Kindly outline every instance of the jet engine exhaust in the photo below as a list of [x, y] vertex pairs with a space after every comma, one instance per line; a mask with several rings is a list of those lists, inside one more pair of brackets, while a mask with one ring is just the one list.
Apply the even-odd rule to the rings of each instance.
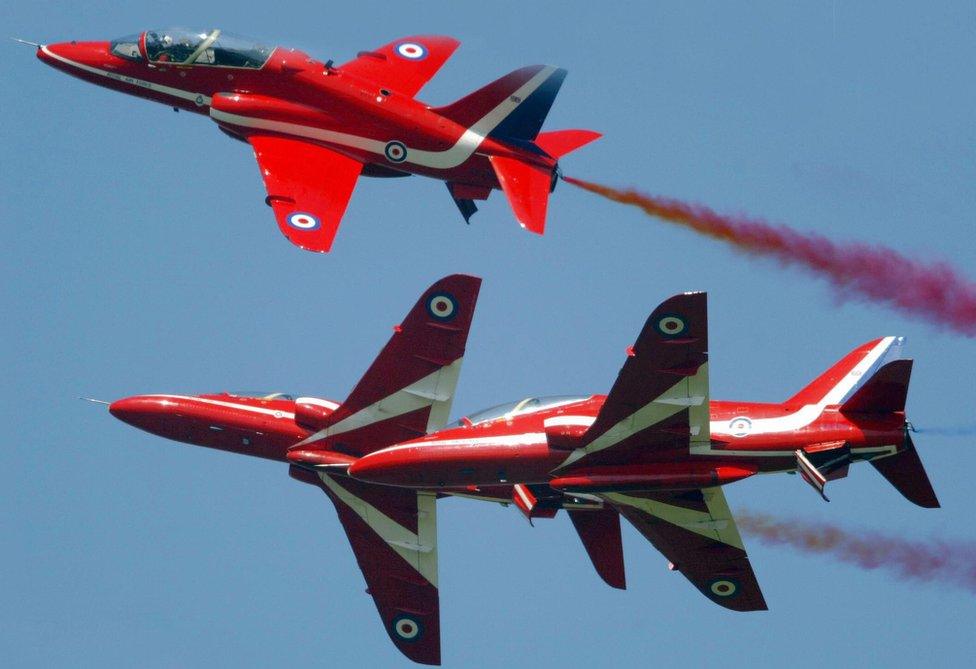
[[785, 545], [806, 553], [827, 555], [868, 570], [883, 569], [892, 571], [904, 579], [925, 582], [938, 582], [959, 585], [976, 595], [976, 544], [938, 540], [912, 542], [869, 532], [852, 533], [831, 525], [815, 524], [797, 520], [784, 520], [761, 514], [741, 512], [736, 517], [739, 529], [770, 545]]
[[855, 243], [838, 243], [816, 234], [802, 233], [781, 225], [774, 225], [755, 218], [722, 215], [705, 206], [646, 194], [634, 189], [619, 189], [570, 177], [563, 177], [566, 182], [616, 202], [640, 208], [647, 214], [690, 229], [706, 236], [723, 241], [746, 253], [775, 258], [785, 265], [796, 265], [828, 280], [836, 290], [840, 299], [855, 297], [887, 305], [907, 315], [924, 317], [930, 322], [968, 337], [976, 337], [976, 286], [946, 262], [923, 263], [884, 246]]

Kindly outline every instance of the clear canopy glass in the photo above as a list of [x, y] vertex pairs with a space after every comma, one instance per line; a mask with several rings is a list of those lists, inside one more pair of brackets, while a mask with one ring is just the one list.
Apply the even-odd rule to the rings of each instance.
[[149, 31], [145, 32], [145, 42], [146, 52], [150, 61], [160, 63], [164, 62], [187, 65], [203, 65], [259, 69], [266, 63], [274, 49], [250, 39], [216, 29], [209, 31], [195, 31], [178, 28], [169, 29]]
[[587, 400], [588, 396], [568, 396], [531, 397], [520, 400], [499, 405], [474, 413], [451, 424], [450, 427], [459, 427], [467, 423], [474, 424], [484, 423], [501, 418], [509, 418], [559, 406]]
[[139, 45], [140, 37], [139, 33], [118, 38], [110, 42], [110, 52], [113, 54], [129, 60], [138, 61], [143, 60]]
[[298, 396], [290, 393], [275, 392], [255, 391], [233, 391], [228, 393], [229, 395], [244, 398], [253, 398], [267, 400], [290, 400], [292, 401]]

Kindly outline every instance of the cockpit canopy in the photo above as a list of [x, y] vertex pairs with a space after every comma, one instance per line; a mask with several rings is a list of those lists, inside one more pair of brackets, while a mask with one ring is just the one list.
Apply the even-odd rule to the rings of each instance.
[[259, 69], [267, 62], [274, 48], [234, 34], [216, 29], [209, 31], [193, 31], [180, 28], [148, 31], [140, 35], [132, 35], [113, 40], [110, 44], [111, 53], [130, 60], [142, 60], [147, 57], [150, 62], [188, 65], [201, 65]]
[[294, 401], [298, 395], [289, 393], [258, 391], [231, 391], [226, 394], [236, 397], [269, 400], [287, 400]]
[[509, 418], [586, 400], [589, 396], [551, 396], [539, 398], [533, 397], [526, 398], [519, 401], [502, 404], [477, 412], [451, 424], [449, 427], [459, 427], [466, 424], [476, 424], [488, 422], [500, 418]]

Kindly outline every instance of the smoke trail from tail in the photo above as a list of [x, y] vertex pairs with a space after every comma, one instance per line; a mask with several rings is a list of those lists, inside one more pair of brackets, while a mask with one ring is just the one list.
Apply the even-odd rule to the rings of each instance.
[[866, 569], [888, 569], [907, 579], [929, 582], [941, 582], [959, 585], [976, 595], [976, 543], [949, 542], [945, 541], [912, 542], [868, 532], [852, 533], [831, 525], [814, 524], [792, 520], [780, 520], [761, 514], [739, 513], [735, 519], [741, 530], [770, 545], [786, 545], [807, 553], [825, 554]]
[[746, 217], [722, 215], [704, 206], [649, 195], [633, 189], [618, 189], [570, 177], [562, 177], [569, 183], [617, 202], [638, 207], [648, 214], [693, 230], [701, 234], [726, 242], [747, 253], [775, 258], [784, 264], [800, 266], [829, 280], [842, 300], [854, 296], [883, 303], [909, 315], [924, 316], [937, 325], [948, 327], [968, 337], [976, 337], [976, 286], [945, 262], [922, 263], [888, 248], [858, 243], [837, 243], [817, 234], [804, 234], [785, 227]]
[[958, 437], [969, 436], [976, 436], [976, 425], [961, 425], [957, 426], [930, 428], [926, 427], [916, 427], [913, 431], [919, 434], [938, 436]]

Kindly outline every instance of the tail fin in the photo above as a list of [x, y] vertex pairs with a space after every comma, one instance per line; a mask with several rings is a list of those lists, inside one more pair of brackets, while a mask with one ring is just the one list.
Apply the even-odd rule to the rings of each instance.
[[851, 352], [784, 403], [785, 406], [800, 406], [814, 404], [823, 406], [845, 403], [878, 370], [889, 361], [899, 358], [904, 341], [904, 337], [885, 337], [865, 343]]
[[899, 412], [904, 413], [913, 362], [910, 358], [890, 361], [880, 368], [846, 401], [841, 405], [840, 410], [845, 413], [885, 414]]
[[525, 141], [530, 141], [536, 138], [567, 73], [564, 69], [543, 65], [535, 65], [519, 69], [501, 78], [449, 105], [434, 109], [437, 113], [484, 136]]
[[908, 500], [924, 508], [939, 508], [940, 504], [909, 434], [906, 430], [905, 440], [903, 449], [893, 455], [870, 461], [876, 470]]
[[482, 279], [464, 275], [452, 275], [438, 281], [425, 291], [345, 401], [327, 419], [323, 428], [291, 448], [322, 449], [358, 456], [441, 429], [446, 424], [460, 371], [467, 338]]

